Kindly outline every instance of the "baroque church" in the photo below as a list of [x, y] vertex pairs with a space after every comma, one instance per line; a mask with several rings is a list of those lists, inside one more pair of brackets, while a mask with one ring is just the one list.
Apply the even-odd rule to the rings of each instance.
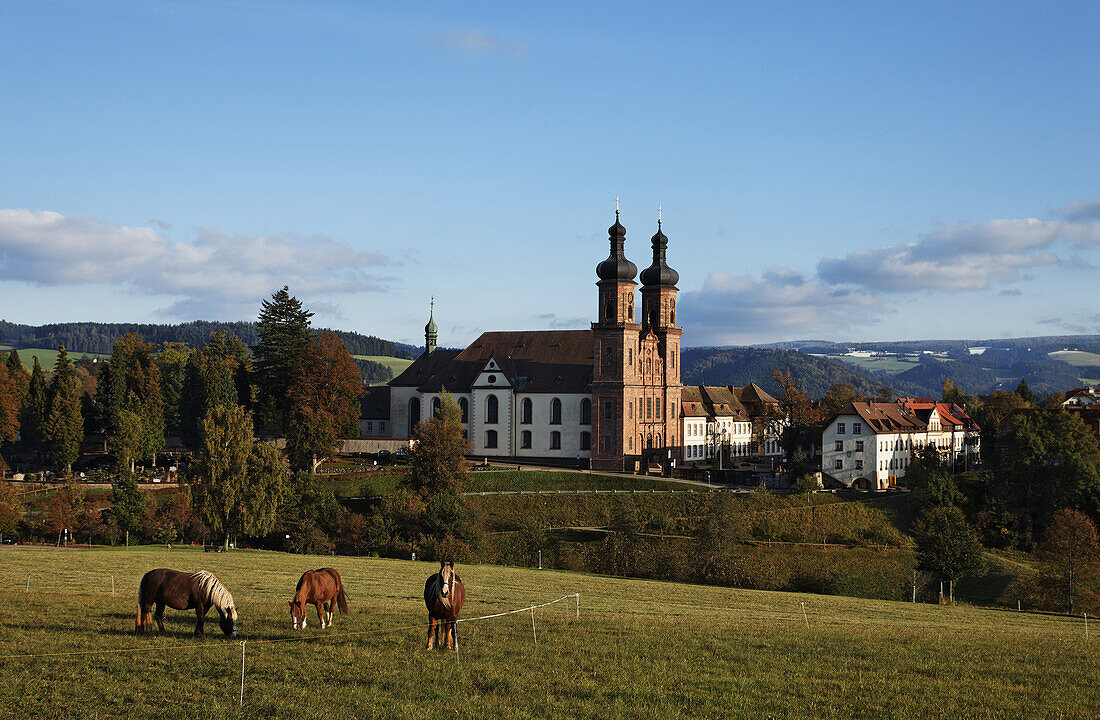
[[[438, 331], [433, 312], [425, 329], [425, 352], [386, 386], [369, 388], [363, 403], [362, 435], [409, 438], [416, 424], [439, 409], [444, 391], [456, 398], [473, 457], [579, 465], [607, 471], [633, 471], [657, 462], [668, 469], [682, 462], [684, 453], [692, 450], [684, 436], [686, 416], [699, 417], [701, 388], [688, 388], [689, 414], [681, 409], [680, 354], [681, 329], [677, 324], [678, 273], [665, 261], [668, 242], [658, 218], [657, 232], [651, 237], [652, 263], [641, 272], [625, 255], [626, 230], [617, 216], [609, 231], [610, 255], [597, 265], [597, 319], [588, 330], [485, 332], [464, 350], [437, 348]], [[754, 385], [723, 390], [772, 405], [776, 401]], [[636, 277], [640, 280], [640, 313], [635, 309], [638, 292]], [[742, 407], [738, 419], [749, 420]]]

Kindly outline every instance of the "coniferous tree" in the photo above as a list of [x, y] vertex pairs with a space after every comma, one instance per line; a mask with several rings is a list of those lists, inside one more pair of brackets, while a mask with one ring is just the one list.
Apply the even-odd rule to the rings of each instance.
[[25, 394], [29, 385], [30, 375], [23, 364], [19, 355], [18, 350], [13, 348], [8, 354], [5, 362], [10, 378], [20, 386], [21, 390], [21, 394]]
[[20, 424], [22, 440], [25, 448], [35, 455], [47, 452], [46, 441], [46, 426], [49, 410], [49, 391], [45, 376], [36, 355], [33, 360], [33, 367], [28, 387], [21, 410]]
[[136, 334], [131, 333], [122, 337], [115, 345], [106, 379], [106, 386], [102, 401], [109, 446], [119, 466], [132, 470], [135, 461], [152, 458], [164, 447], [164, 414], [159, 371], [153, 358], [151, 346], [143, 342]]
[[180, 405], [186, 368], [192, 349], [184, 343], [170, 342], [163, 344], [155, 359], [160, 377], [163, 406], [163, 422], [166, 433], [178, 433], [180, 421]]
[[263, 300], [256, 328], [258, 343], [254, 348], [255, 366], [260, 396], [260, 419], [266, 430], [277, 434], [284, 431], [289, 413], [289, 402], [288, 393], [304, 351], [310, 339], [310, 318], [313, 314], [303, 308], [301, 302], [289, 294], [289, 287], [285, 287], [272, 295], [271, 300]]
[[247, 347], [235, 336], [215, 333], [205, 347], [191, 353], [185, 366], [180, 405], [180, 436], [185, 446], [196, 451], [201, 435], [201, 423], [207, 412], [212, 406], [227, 406], [239, 404], [247, 408], [251, 401], [250, 370], [250, 357]]
[[64, 346], [60, 346], [59, 352], [49, 393], [49, 410], [46, 425], [46, 441], [49, 451], [57, 463], [66, 467], [66, 474], [71, 474], [71, 465], [79, 458], [83, 436], [83, 421], [81, 400], [82, 386], [74, 371]]
[[1025, 403], [1032, 404], [1034, 401], [1034, 397], [1025, 378], [1020, 380], [1020, 382], [1016, 388], [1015, 392]]
[[19, 419], [22, 394], [16, 380], [12, 378], [7, 365], [0, 365], [0, 444], [11, 442], [15, 440], [19, 432]]

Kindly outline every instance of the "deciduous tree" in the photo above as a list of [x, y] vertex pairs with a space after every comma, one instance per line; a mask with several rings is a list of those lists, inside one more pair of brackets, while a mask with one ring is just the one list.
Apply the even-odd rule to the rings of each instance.
[[1060, 605], [1071, 614], [1081, 605], [1083, 597], [1090, 599], [1096, 596], [1096, 582], [1100, 569], [1100, 544], [1096, 527], [1084, 513], [1070, 509], [1062, 509], [1055, 514], [1038, 547], [1038, 556], [1049, 564], [1060, 590]]
[[265, 443], [255, 444], [251, 416], [240, 406], [216, 406], [211, 407], [203, 421], [200, 449], [190, 468], [190, 476], [199, 512], [208, 528], [216, 535], [224, 538], [224, 547], [228, 548], [230, 534], [262, 535], [270, 531], [274, 524], [276, 513], [285, 490], [288, 467], [277, 449]]
[[295, 375], [294, 383], [288, 390], [291, 422], [287, 429], [287, 451], [293, 467], [314, 472], [322, 460], [338, 451], [341, 444], [340, 437], [350, 434], [358, 435], [360, 408], [359, 400], [364, 390], [357, 367], [340, 339], [332, 332], [320, 332], [306, 347]]
[[953, 600], [954, 586], [959, 578], [979, 572], [982, 566], [981, 546], [976, 534], [968, 524], [962, 512], [954, 505], [944, 505], [927, 510], [916, 524], [915, 531], [919, 555], [919, 568], [936, 573], [950, 581], [950, 595]]
[[419, 525], [423, 534], [438, 541], [450, 538], [466, 538], [469, 534], [468, 510], [460, 497], [466, 476], [466, 455], [468, 444], [462, 434], [461, 411], [451, 395], [444, 393], [440, 412], [425, 422], [420, 423], [414, 431], [409, 456], [410, 469], [402, 483], [424, 503], [419, 513]]

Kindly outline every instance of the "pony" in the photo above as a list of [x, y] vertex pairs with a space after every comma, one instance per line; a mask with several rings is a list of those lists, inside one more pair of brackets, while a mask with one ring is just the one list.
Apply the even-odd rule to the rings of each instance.
[[[205, 570], [189, 573], [162, 568], [150, 571], [143, 576], [139, 586], [136, 632], [143, 633], [150, 630], [154, 617], [160, 631], [164, 632], [163, 617], [165, 605], [180, 610], [195, 609], [196, 616], [195, 636], [203, 636], [205, 617], [210, 608], [214, 607], [220, 615], [220, 626], [225, 636], [236, 637], [238, 616], [231, 593], [213, 574]], [[150, 611], [155, 603], [156, 607], [155, 615]]]
[[424, 597], [429, 616], [427, 649], [431, 650], [434, 644], [439, 642], [438, 636], [441, 629], [444, 636], [442, 647], [450, 650], [453, 642], [453, 649], [458, 650], [457, 626], [456, 621], [464, 601], [465, 589], [460, 577], [455, 573], [453, 561], [442, 561], [439, 572], [429, 577], [425, 583]]
[[345, 615], [349, 614], [346, 596], [339, 573], [334, 568], [322, 568], [304, 573], [298, 582], [294, 598], [289, 602], [294, 630], [307, 627], [305, 605], [310, 604], [315, 605], [322, 629], [333, 625], [333, 613], [334, 605], [338, 605], [341, 614]]

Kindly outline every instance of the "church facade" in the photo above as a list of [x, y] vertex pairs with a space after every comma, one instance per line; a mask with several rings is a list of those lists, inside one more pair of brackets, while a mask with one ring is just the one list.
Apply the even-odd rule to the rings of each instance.
[[[609, 256], [596, 266], [596, 320], [585, 330], [486, 332], [464, 349], [438, 349], [434, 310], [425, 329], [426, 351], [386, 386], [369, 388], [363, 403], [362, 435], [409, 438], [417, 423], [439, 409], [445, 392], [453, 396], [461, 409], [463, 426], [474, 457], [566, 463], [570, 461], [608, 471], [632, 471], [656, 462], [667, 468], [682, 463], [689, 444], [684, 436], [699, 419], [699, 404], [686, 416], [681, 405], [685, 391], [680, 380], [680, 343], [683, 330], [677, 324], [678, 273], [666, 263], [667, 240], [660, 221], [651, 241], [652, 262], [641, 274], [625, 254], [626, 231], [616, 210], [615, 222], [609, 229]], [[688, 388], [687, 397], [693, 401], [702, 389]]]

